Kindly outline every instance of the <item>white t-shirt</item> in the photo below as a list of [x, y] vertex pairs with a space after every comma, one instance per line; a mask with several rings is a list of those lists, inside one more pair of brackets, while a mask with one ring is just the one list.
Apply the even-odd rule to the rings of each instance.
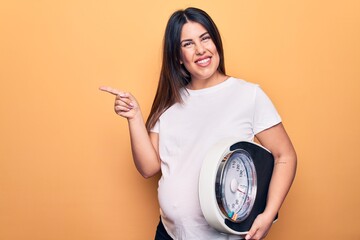
[[182, 90], [183, 103], [176, 103], [163, 113], [154, 127], [151, 131], [159, 134], [159, 151], [161, 162], [162, 177], [159, 181], [158, 196], [162, 221], [169, 235], [178, 240], [233, 239], [229, 236], [219, 233], [208, 225], [202, 213], [198, 195], [198, 179], [203, 160], [208, 150], [221, 139], [232, 137], [253, 142], [254, 135], [281, 122], [281, 119], [272, 103], [259, 86], [236, 78], [231, 77], [225, 81], [212, 87], [198, 90]]

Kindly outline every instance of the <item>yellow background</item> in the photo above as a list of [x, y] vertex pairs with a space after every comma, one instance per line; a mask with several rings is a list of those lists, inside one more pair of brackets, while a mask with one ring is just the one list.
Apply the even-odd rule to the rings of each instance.
[[127, 122], [113, 113], [113, 97], [98, 90], [100, 85], [108, 85], [132, 92], [140, 103], [146, 118], [155, 93], [160, 68], [162, 39], [166, 22], [173, 11], [190, 6], [202, 7], [211, 15], [219, 27], [224, 43], [227, 74], [260, 84], [277, 106], [298, 153], [298, 172], [293, 186], [280, 212], [280, 219], [273, 227], [267, 239], [360, 239], [360, 157], [359, 150], [360, 126], [360, 0], [304, 1], [283, 0], [263, 1], [258, 0], [188, 1], [117, 1], [113, 0], [97, 1], [73, 0], [39, 1], [1, 0], [0, 5], [0, 231], [0, 240], [87, 240], [152, 239], [159, 216], [156, 191], [158, 176], [149, 180], [143, 179], [136, 171], [131, 158]]

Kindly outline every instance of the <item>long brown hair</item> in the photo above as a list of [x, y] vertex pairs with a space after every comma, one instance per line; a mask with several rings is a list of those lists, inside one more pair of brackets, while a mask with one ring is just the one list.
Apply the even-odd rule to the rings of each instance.
[[188, 9], [175, 11], [168, 21], [165, 31], [163, 42], [163, 51], [162, 66], [157, 90], [149, 116], [146, 122], [146, 127], [149, 132], [152, 129], [162, 113], [174, 104], [182, 101], [179, 90], [191, 82], [191, 78], [190, 74], [185, 67], [181, 64], [181, 50], [180, 46], [182, 26], [189, 21], [196, 22], [202, 25], [208, 32], [217, 49], [220, 59], [218, 70], [220, 73], [225, 74], [224, 53], [220, 34], [215, 24], [209, 15], [201, 9], [193, 8], [186, 8]]

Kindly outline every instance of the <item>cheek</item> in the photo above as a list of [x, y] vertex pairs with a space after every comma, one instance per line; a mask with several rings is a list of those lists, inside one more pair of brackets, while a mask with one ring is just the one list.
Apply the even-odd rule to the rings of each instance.
[[183, 62], [183, 66], [190, 74], [191, 76], [192, 71], [192, 67], [190, 63], [185, 61]]
[[210, 43], [208, 47], [209, 50], [212, 54], [217, 55], [218, 55], [218, 52], [216, 47], [214, 43]]
[[216, 47], [214, 45], [213, 48], [209, 49], [213, 55], [215, 61], [216, 60], [218, 62], [220, 62], [220, 56], [218, 52]]
[[181, 53], [181, 61], [185, 64], [191, 62], [191, 53], [189, 51], [183, 50]]

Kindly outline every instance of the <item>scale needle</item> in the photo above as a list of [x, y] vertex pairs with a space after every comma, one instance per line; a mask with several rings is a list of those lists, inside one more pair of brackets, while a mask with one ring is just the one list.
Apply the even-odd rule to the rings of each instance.
[[237, 187], [237, 191], [241, 192], [241, 193], [245, 194], [245, 192], [244, 192], [238, 188]]

